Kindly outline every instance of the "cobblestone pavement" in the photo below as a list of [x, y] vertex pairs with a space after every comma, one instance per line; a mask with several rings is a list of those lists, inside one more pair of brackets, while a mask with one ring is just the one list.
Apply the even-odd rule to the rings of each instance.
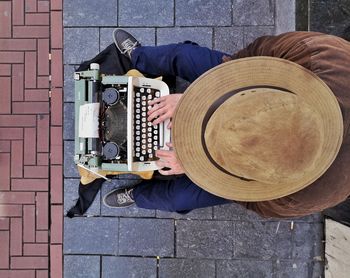
[[[114, 188], [133, 182], [133, 176], [123, 176], [111, 183], [106, 182], [85, 217], [64, 218], [64, 277], [260, 277], [318, 277], [322, 275], [323, 261], [323, 221], [320, 215], [291, 220], [264, 219], [234, 204], [196, 210], [184, 216], [174, 213], [140, 209], [136, 207], [118, 210], [105, 207], [101, 202], [102, 196]], [[90, 59], [112, 42], [112, 29], [117, 26], [125, 28], [137, 37], [143, 45], [158, 45], [192, 39], [202, 45], [231, 53], [243, 47], [260, 35], [273, 34], [294, 30], [294, 0], [248, 0], [244, 1], [234, 0], [201, 1], [169, 0], [138, 1], [134, 0], [79, 0], [71, 1], [65, 0], [64, 5], [63, 23], [64, 27], [64, 205], [65, 212], [72, 205], [77, 197], [79, 179], [73, 160], [74, 128], [73, 124], [74, 110], [74, 87], [72, 75], [76, 66], [84, 60]]]

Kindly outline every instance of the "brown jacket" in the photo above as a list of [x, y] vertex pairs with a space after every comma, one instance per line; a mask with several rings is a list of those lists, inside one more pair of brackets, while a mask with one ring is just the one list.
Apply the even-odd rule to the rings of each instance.
[[340, 38], [330, 35], [311, 32], [291, 32], [276, 36], [267, 36], [259, 38], [245, 48], [233, 55], [233, 59], [255, 56], [269, 56], [283, 58], [299, 64], [313, 72], [327, 84], [333, 92], [337, 98], [342, 112], [344, 124], [344, 132], [343, 143], [338, 155], [331, 167], [316, 181], [304, 189], [288, 196], [270, 201], [241, 203], [247, 208], [252, 210], [265, 217], [284, 217], [301, 216], [324, 210], [326, 208], [331, 207], [345, 200], [350, 194], [350, 133], [349, 129], [350, 119], [350, 43]]

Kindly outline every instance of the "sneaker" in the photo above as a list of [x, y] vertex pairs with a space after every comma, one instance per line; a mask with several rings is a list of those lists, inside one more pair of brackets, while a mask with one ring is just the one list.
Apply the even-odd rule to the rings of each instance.
[[103, 202], [107, 207], [114, 208], [125, 208], [130, 206], [134, 204], [135, 202], [132, 195], [133, 188], [129, 189], [125, 188], [121, 189], [117, 189], [113, 190], [104, 196], [103, 201]]
[[131, 53], [133, 50], [141, 45], [131, 34], [121, 29], [116, 28], [113, 32], [113, 36], [114, 42], [119, 51], [123, 54], [130, 59], [131, 59]]

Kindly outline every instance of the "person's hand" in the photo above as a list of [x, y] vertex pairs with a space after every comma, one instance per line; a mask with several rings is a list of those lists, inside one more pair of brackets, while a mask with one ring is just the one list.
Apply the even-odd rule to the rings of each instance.
[[[169, 95], [160, 97], [155, 99], [151, 101], [149, 101], [149, 105], [153, 106], [152, 107], [148, 112], [148, 121], [152, 122], [155, 125], [172, 118], [176, 107], [178, 102], [182, 96], [182, 94], [171, 94]], [[167, 127], [167, 128], [171, 129], [171, 121], [170, 121]]]
[[163, 169], [158, 170], [160, 174], [165, 175], [174, 175], [183, 174], [184, 172], [184, 168], [183, 170], [182, 166], [178, 160], [173, 149], [172, 150], [173, 145], [171, 143], [167, 143], [167, 146], [171, 149], [167, 150], [157, 150], [156, 152], [156, 156], [160, 159], [156, 161], [156, 165], [161, 168], [169, 168], [169, 170], [161, 170]]

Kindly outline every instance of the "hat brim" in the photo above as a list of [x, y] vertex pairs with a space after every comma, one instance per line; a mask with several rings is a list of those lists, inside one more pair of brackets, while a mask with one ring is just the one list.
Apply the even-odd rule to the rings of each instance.
[[[306, 187], [320, 177], [329, 167], [336, 157], [342, 143], [343, 127], [342, 115], [336, 98], [327, 85], [313, 73], [297, 64], [283, 59], [268, 57], [252, 57], [232, 61], [224, 63], [206, 72], [191, 84], [178, 104], [173, 121], [172, 138], [177, 157], [184, 168], [187, 176], [196, 184], [205, 190], [215, 195], [225, 198], [240, 201], [260, 201], [276, 199], [296, 192]], [[322, 147], [322, 154], [313, 170], [307, 173], [299, 180], [286, 184], [268, 184], [252, 180], [247, 180], [231, 175], [218, 167], [208, 156], [203, 144], [203, 123], [208, 111], [214, 102], [230, 92], [238, 91], [244, 87], [267, 86], [279, 88], [294, 93], [312, 106], [322, 117], [322, 123], [325, 130]]]

